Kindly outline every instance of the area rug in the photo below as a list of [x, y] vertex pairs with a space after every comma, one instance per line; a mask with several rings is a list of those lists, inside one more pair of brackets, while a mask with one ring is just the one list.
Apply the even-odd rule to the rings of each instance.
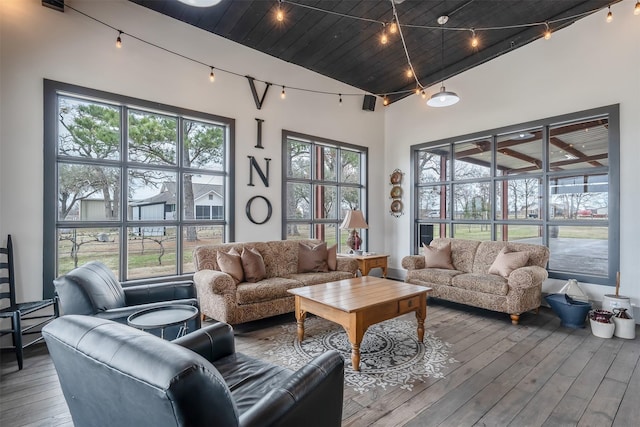
[[354, 371], [351, 365], [351, 346], [345, 331], [341, 326], [324, 319], [314, 317], [305, 320], [305, 337], [303, 342], [298, 342], [295, 323], [281, 326], [282, 332], [271, 339], [272, 343], [268, 345], [265, 354], [275, 363], [293, 370], [298, 369], [320, 354], [330, 349], [338, 350], [345, 360], [345, 386], [362, 393], [377, 387], [384, 389], [394, 387], [411, 390], [416, 382], [429, 378], [444, 378], [443, 371], [447, 364], [456, 362], [449, 354], [450, 344], [442, 341], [427, 331], [422, 343], [417, 340], [416, 321], [393, 319], [371, 326], [365, 334], [361, 347], [360, 372]]

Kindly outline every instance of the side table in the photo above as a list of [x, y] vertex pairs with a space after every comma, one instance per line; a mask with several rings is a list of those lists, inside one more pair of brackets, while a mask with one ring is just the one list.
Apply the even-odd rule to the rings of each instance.
[[386, 278], [387, 272], [387, 258], [390, 256], [386, 254], [375, 254], [371, 255], [346, 255], [357, 260], [358, 262], [359, 268], [363, 276], [367, 276], [370, 270], [374, 268], [381, 268], [383, 278]]
[[128, 325], [142, 330], [153, 329], [160, 329], [160, 337], [164, 339], [164, 332], [167, 327], [181, 325], [176, 338], [182, 337], [188, 332], [187, 323], [190, 320], [195, 318], [199, 313], [198, 307], [182, 304], [176, 304], [172, 305], [169, 304], [165, 305], [144, 309], [130, 315], [127, 319]]

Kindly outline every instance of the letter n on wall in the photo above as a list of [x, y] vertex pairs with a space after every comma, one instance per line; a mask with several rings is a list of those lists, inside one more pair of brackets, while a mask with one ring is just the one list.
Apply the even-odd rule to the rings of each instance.
[[249, 182], [248, 186], [255, 186], [253, 182], [253, 175], [254, 169], [258, 175], [263, 183], [265, 187], [269, 187], [269, 164], [271, 160], [270, 158], [264, 158], [266, 165], [266, 174], [265, 174], [257, 161], [254, 156], [247, 156], [250, 160], [250, 171]]

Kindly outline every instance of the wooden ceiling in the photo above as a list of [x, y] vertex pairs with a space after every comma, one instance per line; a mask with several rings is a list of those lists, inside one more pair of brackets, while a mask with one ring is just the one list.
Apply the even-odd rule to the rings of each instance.
[[[222, 0], [218, 5], [207, 8], [192, 7], [176, 0], [129, 0], [145, 7], [283, 60], [303, 67], [373, 94], [384, 95], [392, 102], [410, 95], [416, 87], [416, 80], [405, 75], [408, 67], [400, 36], [391, 34], [386, 45], [380, 43], [383, 22], [390, 23], [393, 17], [392, 0], [292, 0], [279, 3], [286, 16], [283, 22], [276, 21], [275, 14], [279, 4], [277, 0]], [[604, 24], [607, 6], [620, 0], [528, 0], [516, 1], [454, 0], [442, 1], [420, 0], [395, 0], [396, 8], [409, 55], [422, 87], [434, 85], [453, 76], [542, 37], [545, 29], [544, 24], [524, 27], [523, 24], [548, 22], [554, 32], [599, 9]], [[480, 42], [477, 48], [470, 46], [471, 31], [456, 31], [452, 28], [475, 28]], [[437, 22], [440, 15], [450, 16], [444, 34]], [[261, 79], [258, 67], [254, 70], [233, 70]], [[216, 60], [207, 53], [204, 58]], [[342, 14], [366, 19], [355, 19]], [[492, 27], [502, 29], [480, 30]]]

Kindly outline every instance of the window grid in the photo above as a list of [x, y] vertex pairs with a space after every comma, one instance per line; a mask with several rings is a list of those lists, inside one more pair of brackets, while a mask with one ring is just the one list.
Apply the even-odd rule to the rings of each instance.
[[[530, 234], [537, 227], [539, 243], [551, 246], [551, 256], [549, 267], [550, 277], [562, 279], [573, 278], [592, 283], [613, 284], [619, 263], [619, 214], [617, 209], [619, 188], [619, 140], [618, 105], [591, 110], [490, 131], [490, 138], [486, 133], [411, 146], [414, 207], [411, 212], [413, 232], [412, 253], [419, 253], [421, 241], [426, 239], [422, 230], [434, 230], [426, 238], [442, 236], [473, 238], [480, 240], [509, 240], [510, 229], [517, 235], [524, 230]], [[561, 251], [554, 251], [554, 246], [559, 249], [558, 229], [564, 227], [567, 234], [587, 231], [604, 242], [605, 266], [598, 271], [588, 272], [566, 269], [559, 260]], [[490, 177], [459, 176], [456, 171], [456, 149], [459, 144], [468, 149], [469, 140], [490, 142]], [[497, 163], [498, 155], [533, 162], [531, 155], [511, 151], [519, 142], [505, 140], [502, 135], [518, 134], [527, 141], [541, 138], [540, 164], [510, 173], [499, 171]], [[549, 191], [555, 181], [568, 180], [573, 177], [584, 179], [584, 183], [573, 184], [574, 192], [570, 197], [583, 195], [594, 205], [587, 210], [585, 201], [581, 212], [577, 207], [582, 205], [568, 203], [571, 209], [560, 209], [562, 217], [554, 216], [550, 202], [554, 196]], [[473, 192], [464, 190], [466, 185], [477, 188], [488, 183], [488, 211], [485, 216], [478, 215], [474, 206], [467, 211], [460, 210], [462, 195]], [[564, 137], [571, 138], [570, 132], [604, 129], [606, 146], [600, 146], [601, 153], [589, 153], [589, 136], [585, 132], [584, 143], [577, 147], [562, 141]], [[425, 180], [425, 158], [434, 153], [441, 153], [441, 158], [430, 163], [430, 171], [436, 170], [438, 164], [448, 166], [440, 169], [442, 180]], [[432, 199], [425, 199], [424, 193], [435, 193], [438, 188], [447, 190], [447, 196], [440, 190], [440, 202], [446, 201], [446, 212]], [[524, 198], [526, 209], [521, 213], [516, 197]], [[557, 129], [566, 131], [558, 137], [552, 133]], [[527, 195], [538, 198], [537, 203], [527, 199]], [[581, 237], [573, 235], [574, 243]], [[469, 162], [478, 162], [477, 156]], [[488, 149], [486, 143], [480, 151]]]
[[[192, 268], [185, 268], [185, 262], [191, 263], [190, 254], [193, 243], [212, 232], [215, 240], [228, 241], [233, 238], [233, 198], [227, 189], [234, 177], [228, 168], [233, 156], [234, 120], [52, 81], [45, 80], [45, 209], [44, 270], [45, 284], [50, 283], [53, 278], [80, 264], [78, 255], [85, 243], [87, 248], [99, 246], [92, 241], [112, 244], [110, 253], [86, 252], [94, 259], [103, 260], [116, 271], [120, 281], [134, 280], [142, 282], [151, 277], [169, 277], [182, 276], [192, 272]], [[66, 101], [84, 104], [89, 112], [94, 105], [118, 109], [119, 154], [116, 159], [109, 153], [106, 158], [73, 156], [58, 152], [58, 141], [65, 137], [65, 125], [61, 124], [62, 114], [69, 112], [60, 110]], [[150, 121], [168, 119], [167, 129], [175, 128], [175, 138], [164, 143], [174, 147], [173, 162], [166, 162], [142, 161], [139, 153], [137, 159], [129, 159], [130, 127], [131, 114], [146, 116]], [[87, 181], [87, 189], [76, 190], [75, 196], [79, 195], [88, 207], [85, 219], [80, 216], [84, 210], [81, 201], [76, 200], [78, 216], [58, 217], [58, 186], [67, 191], [67, 179], [77, 187], [82, 176], [63, 175], [60, 167], [83, 167], [88, 171], [100, 167], [119, 172], [118, 179], [110, 178], [103, 186], [113, 192], [112, 209], [106, 210], [107, 202], [105, 198], [93, 200], [87, 192], [97, 184]], [[223, 204], [209, 209], [222, 208], [223, 216], [217, 210], [213, 217], [201, 218], [195, 213], [200, 207], [193, 206], [193, 218], [186, 218], [182, 188], [197, 175], [218, 182]], [[204, 167], [189, 167], [182, 154], [199, 143], [216, 144], [221, 147], [217, 154], [220, 159], [219, 165]], [[65, 260], [64, 268], [59, 265], [68, 254], [58, 253], [60, 237], [68, 235], [75, 254], [75, 260]], [[137, 149], [143, 153], [154, 151], [154, 143], [162, 145], [163, 141], [145, 133], [140, 139], [142, 143]], [[156, 267], [145, 267], [144, 251], [151, 252], [154, 241], [159, 255]], [[89, 146], [101, 147], [101, 133], [97, 132], [86, 139]], [[68, 122], [82, 130], [79, 110], [64, 107], [75, 112]], [[136, 174], [146, 177], [141, 186], [131, 187], [131, 178]], [[168, 193], [169, 201], [144, 202]], [[192, 126], [193, 133], [188, 137], [184, 132], [185, 120]], [[102, 133], [109, 133], [106, 126], [100, 128], [92, 121], [87, 129], [99, 128]], [[132, 247], [141, 245], [143, 249], [139, 255], [129, 252]], [[135, 190], [145, 193], [145, 199], [132, 198]], [[52, 286], [45, 285], [45, 294], [53, 294]], [[164, 182], [154, 182], [151, 176], [164, 177]], [[89, 206], [99, 204], [103, 200], [104, 209]], [[141, 125], [139, 132], [153, 132]], [[193, 182], [192, 187], [209, 185]], [[160, 159], [164, 154], [159, 151], [156, 155]], [[187, 149], [187, 138], [194, 138], [189, 144]], [[191, 203], [196, 204], [195, 191]], [[110, 211], [116, 211], [113, 217], [108, 216]], [[186, 238], [190, 244], [184, 245]]]

